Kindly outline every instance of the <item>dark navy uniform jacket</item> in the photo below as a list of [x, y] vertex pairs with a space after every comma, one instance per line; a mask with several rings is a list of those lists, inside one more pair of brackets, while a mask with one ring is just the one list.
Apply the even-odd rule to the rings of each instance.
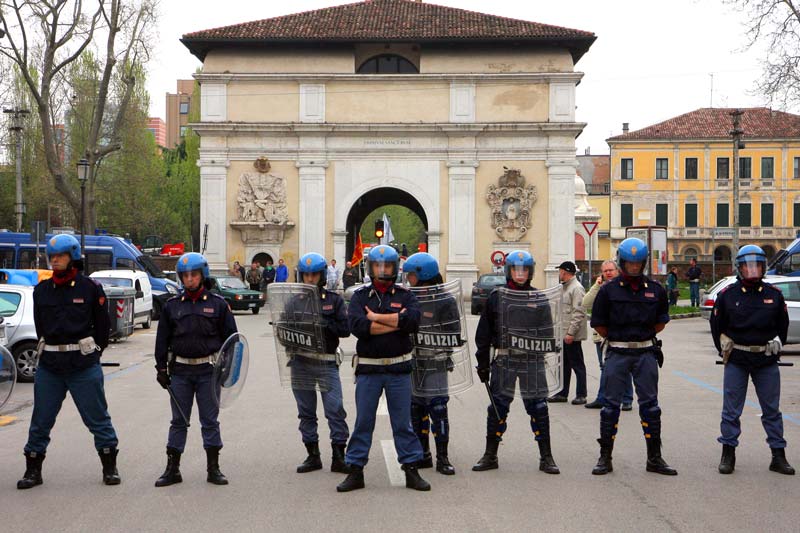
[[[721, 351], [720, 336], [723, 332], [737, 344], [748, 346], [766, 345], [768, 341], [778, 336], [782, 343], [786, 344], [789, 319], [784, 297], [779, 289], [767, 283], [761, 282], [753, 287], [745, 287], [739, 279], [734, 284], [724, 289], [717, 298], [710, 319], [713, 340], [717, 349]], [[768, 357], [763, 353], [752, 353], [733, 349], [729, 361], [738, 364], [755, 368], [776, 362], [778, 358], [773, 356]]]
[[[101, 285], [79, 272], [73, 280], [62, 286], [56, 286], [52, 279], [42, 281], [33, 290], [34, 308], [34, 321], [38, 338], [44, 337], [46, 343], [52, 345], [77, 344], [80, 339], [91, 336], [102, 350], [108, 346], [109, 339], [110, 321], [106, 296]], [[66, 373], [91, 367], [99, 362], [101, 351], [91, 355], [83, 355], [79, 350], [68, 352], [44, 351], [38, 363], [55, 373]]]
[[602, 326], [608, 328], [608, 341], [645, 341], [656, 337], [655, 324], [667, 324], [670, 319], [667, 293], [659, 283], [644, 276], [640, 278], [638, 289], [634, 291], [632, 287], [621, 275], [602, 285], [593, 304], [591, 322], [591, 327]]
[[[497, 348], [506, 348], [497, 320], [499, 312], [499, 291], [495, 289], [490, 293], [485, 307], [481, 315], [477, 329], [475, 339], [477, 348], [476, 357], [479, 368], [488, 368], [490, 364], [490, 346]], [[527, 309], [525, 313], [519, 312], [510, 314], [508, 327], [519, 329], [520, 332], [537, 330], [537, 334], [553, 336], [553, 324], [552, 315], [548, 307], [542, 306]], [[537, 291], [534, 287], [519, 290], [522, 291]]]
[[[324, 328], [325, 353], [334, 354], [340, 343], [339, 339], [350, 336], [347, 314], [343, 299], [337, 294], [322, 288], [318, 290], [321, 310], [321, 317], [313, 317], [309, 307], [305, 304], [306, 296], [299, 294], [288, 301], [282, 315], [283, 319], [289, 321], [295, 320], [299, 322], [307, 323], [313, 328], [313, 322], [319, 319]], [[302, 329], [302, 325], [297, 325], [298, 329]]]
[[[358, 338], [356, 352], [360, 358], [392, 358], [410, 353], [413, 347], [410, 335], [416, 333], [420, 318], [420, 311], [417, 299], [410, 291], [400, 285], [393, 285], [383, 294], [374, 289], [371, 284], [362, 287], [355, 291], [348, 307], [348, 321], [351, 332]], [[371, 335], [370, 330], [371, 322], [366, 315], [365, 307], [378, 314], [390, 314], [399, 313], [398, 331], [380, 335]], [[358, 365], [355, 373], [410, 373], [412, 368], [411, 361], [386, 366], [372, 365]]]
[[[155, 352], [156, 367], [162, 369], [167, 368], [168, 355], [170, 351], [176, 356], [187, 358], [201, 358], [217, 353], [226, 339], [238, 330], [229, 306], [222, 297], [204, 290], [197, 301], [193, 301], [185, 292], [168, 300], [162, 310], [157, 332]], [[185, 365], [176, 363], [174, 369], [178, 373], [184, 372], [195, 366], [199, 367], [204, 365]]]

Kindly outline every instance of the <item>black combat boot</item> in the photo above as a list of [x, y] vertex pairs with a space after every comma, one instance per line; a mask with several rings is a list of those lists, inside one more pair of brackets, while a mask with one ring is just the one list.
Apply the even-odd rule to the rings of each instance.
[[610, 438], [606, 439], [597, 439], [597, 441], [600, 445], [601, 450], [599, 459], [592, 471], [592, 475], [604, 475], [613, 471], [612, 455], [614, 440]]
[[549, 474], [560, 474], [560, 471], [553, 459], [551, 449], [551, 442], [549, 438], [538, 440], [540, 456], [539, 470]]
[[182, 477], [179, 469], [180, 467], [181, 452], [174, 448], [168, 447], [166, 452], [168, 457], [168, 460], [166, 468], [163, 474], [159, 477], [155, 483], [155, 487], [163, 487], [182, 482]]
[[647, 456], [646, 469], [647, 471], [672, 476], [677, 475], [677, 471], [668, 465], [663, 459], [661, 455], [661, 438], [652, 437], [646, 440], [647, 446]]
[[318, 442], [305, 443], [308, 455], [302, 464], [298, 465], [296, 469], [297, 473], [305, 473], [322, 469], [321, 455], [319, 449]]
[[207, 460], [207, 482], [217, 485], [228, 485], [228, 480], [221, 472], [219, 466], [219, 453], [222, 447], [211, 447], [206, 448]]
[[720, 474], [733, 474], [735, 467], [735, 447], [728, 445], [723, 445], [722, 454], [718, 470]]
[[349, 470], [345, 460], [345, 453], [346, 445], [342, 444], [332, 443], [332, 453], [331, 472], [335, 472], [348, 474]]
[[418, 435], [423, 451], [423, 459], [416, 463], [417, 468], [423, 469], [428, 468], [432, 468], [433, 464], [432, 455], [430, 450], [429, 435], [428, 433]]
[[114, 448], [104, 448], [98, 451], [101, 460], [103, 473], [103, 482], [107, 485], [117, 485], [121, 483], [121, 479], [118, 473], [116, 465], [116, 461], [118, 453], [118, 449]]
[[436, 442], [437, 455], [436, 462], [436, 470], [440, 473], [446, 475], [455, 475], [455, 470], [453, 466], [449, 461], [448, 454], [448, 442]]
[[418, 491], [431, 491], [431, 485], [421, 477], [415, 464], [410, 463], [402, 465], [402, 470], [404, 470], [406, 479], [406, 487]]
[[495, 436], [486, 436], [486, 448], [484, 454], [472, 468], [473, 471], [484, 471], [499, 468], [497, 453], [500, 441]]
[[771, 448], [772, 454], [772, 460], [769, 467], [769, 470], [786, 475], [795, 475], [795, 470], [787, 461], [785, 457], [785, 448]]
[[347, 467], [349, 472], [345, 480], [337, 486], [337, 492], [348, 492], [359, 489], [365, 488], [363, 469], [362, 466], [348, 464]]
[[42, 464], [45, 458], [45, 453], [29, 452], [24, 454], [26, 459], [26, 469], [22, 479], [19, 480], [16, 487], [21, 490], [28, 489], [43, 483], [42, 474]]

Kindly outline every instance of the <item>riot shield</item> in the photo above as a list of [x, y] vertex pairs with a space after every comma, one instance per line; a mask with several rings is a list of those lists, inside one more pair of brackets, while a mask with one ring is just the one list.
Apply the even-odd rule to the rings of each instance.
[[4, 347], [0, 345], [0, 409], [2, 409], [11, 396], [15, 387], [17, 374], [16, 363], [11, 353]]
[[472, 385], [472, 371], [466, 323], [461, 296], [461, 280], [455, 280], [444, 284], [425, 287], [415, 287], [409, 288], [418, 299], [421, 315], [418, 332], [412, 336], [414, 347], [414, 369], [412, 373], [413, 394], [423, 397], [447, 396], [465, 391]]
[[495, 372], [503, 392], [509, 396], [518, 395], [522, 398], [545, 398], [561, 389], [563, 376], [562, 351], [563, 337], [560, 320], [562, 289], [558, 286], [547, 290], [519, 291], [506, 288], [498, 288], [498, 301], [496, 321], [498, 345], [495, 350]]
[[272, 283], [268, 289], [268, 300], [276, 348], [280, 381], [284, 388], [327, 391], [330, 387], [331, 371], [338, 373], [336, 366], [336, 354], [327, 354], [325, 335], [325, 326], [321, 311], [320, 297], [317, 287], [309, 284], [287, 283]]
[[234, 333], [225, 341], [219, 351], [215, 362], [212, 383], [212, 395], [216, 404], [221, 408], [229, 407], [241, 393], [245, 383], [249, 366], [249, 346], [246, 337], [240, 333]]

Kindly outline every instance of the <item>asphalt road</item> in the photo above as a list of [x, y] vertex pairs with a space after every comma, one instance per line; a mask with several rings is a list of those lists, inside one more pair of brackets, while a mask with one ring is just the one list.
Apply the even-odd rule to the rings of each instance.
[[[782, 476], [768, 471], [770, 454], [759, 418], [760, 411], [752, 389], [742, 419], [743, 433], [734, 476], [718, 475], [722, 367], [715, 365], [707, 322], [699, 318], [673, 321], [663, 333], [666, 361], [660, 381], [665, 459], [680, 472], [675, 478], [645, 472], [645, 447], [636, 410], [622, 414], [614, 456], [614, 473], [603, 477], [589, 474], [598, 456], [599, 411], [566, 404], [550, 405], [554, 452], [561, 476], [538, 472], [538, 454], [521, 401], [512, 403], [508, 432], [500, 449], [500, 470], [478, 473], [469, 470], [483, 452], [487, 401], [480, 382], [451, 401], [451, 459], [458, 473], [448, 478], [428, 469], [422, 472], [434, 488], [427, 494], [404, 489], [393, 456], [388, 416], [379, 416], [370, 462], [365, 470], [367, 489], [340, 495], [334, 488], [344, 476], [324, 470], [299, 476], [294, 468], [306, 455], [299, 436], [293, 396], [279, 385], [273, 339], [265, 315], [237, 314], [238, 326], [250, 338], [251, 362], [246, 387], [236, 404], [220, 414], [224, 446], [220, 465], [232, 484], [223, 488], [207, 484], [198, 417], [193, 413], [188, 445], [182, 461], [183, 484], [157, 489], [152, 485], [165, 466], [164, 450], [169, 418], [168, 395], [157, 385], [151, 360], [156, 330], [142, 331], [108, 350], [103, 360], [120, 362], [120, 368], [107, 368], [106, 390], [112, 418], [120, 438], [119, 469], [124, 483], [115, 487], [102, 486], [100, 464], [91, 439], [69, 398], [60, 413], [44, 467], [44, 485], [24, 492], [14, 488], [25, 467], [22, 453], [31, 413], [32, 387], [22, 384], [0, 422], [0, 490], [2, 531], [379, 531], [732, 531], [796, 531], [800, 476]], [[783, 407], [789, 461], [800, 467], [800, 357], [797, 367], [782, 368]], [[341, 367], [348, 421], [355, 420], [354, 388], [350, 366]], [[591, 397], [596, 391], [599, 373], [593, 345], [587, 341], [584, 346]], [[320, 408], [323, 463], [329, 468], [328, 431]], [[353, 339], [344, 342], [345, 351], [353, 351]], [[469, 326], [473, 332], [478, 320], [470, 317]]]

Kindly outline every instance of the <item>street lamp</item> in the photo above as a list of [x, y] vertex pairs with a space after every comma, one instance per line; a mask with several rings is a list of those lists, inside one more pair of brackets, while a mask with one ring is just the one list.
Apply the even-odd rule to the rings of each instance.
[[77, 174], [81, 189], [81, 205], [80, 228], [81, 235], [80, 239], [82, 257], [85, 256], [84, 240], [85, 228], [85, 187], [89, 171], [89, 163], [87, 159], [83, 158], [77, 162]]

